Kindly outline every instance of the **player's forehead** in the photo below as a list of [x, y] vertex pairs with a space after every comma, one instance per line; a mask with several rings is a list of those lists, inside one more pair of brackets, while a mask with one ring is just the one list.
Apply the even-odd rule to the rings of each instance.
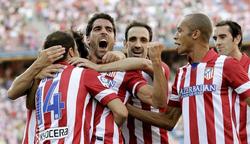
[[228, 25], [223, 25], [225, 26], [216, 26], [214, 29], [214, 35], [219, 35], [223, 34], [226, 35], [230, 35], [230, 33], [231, 35], [230, 30]]
[[187, 30], [188, 28], [188, 22], [186, 18], [184, 18], [178, 22], [177, 26], [177, 30]]
[[93, 28], [98, 27], [109, 27], [113, 28], [113, 25], [112, 24], [109, 20], [102, 18], [98, 19], [96, 19], [93, 24]]
[[149, 39], [149, 31], [144, 27], [139, 26], [135, 26], [135, 27], [130, 28], [128, 32], [128, 39], [132, 37], [139, 37], [137, 38], [143, 37], [147, 39]]

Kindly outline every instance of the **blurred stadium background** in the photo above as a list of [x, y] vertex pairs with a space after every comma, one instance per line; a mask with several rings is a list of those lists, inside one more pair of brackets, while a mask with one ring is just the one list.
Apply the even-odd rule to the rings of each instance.
[[[134, 20], [138, 20], [146, 22], [154, 29], [154, 40], [163, 42], [168, 49], [174, 47], [173, 40], [173, 36], [178, 21], [182, 16], [192, 12], [204, 12], [212, 19], [214, 23], [223, 19], [229, 19], [237, 21], [242, 26], [244, 38], [243, 41], [243, 50], [249, 53], [250, 43], [250, 0], [0, 0], [0, 144], [20, 144], [23, 135], [26, 118], [24, 98], [13, 101], [8, 100], [6, 92], [15, 77], [21, 73], [33, 62], [42, 46], [43, 41], [47, 34], [56, 30], [64, 30], [73, 27], [84, 32], [88, 18], [95, 12], [106, 12], [115, 17], [117, 29], [117, 41], [115, 49], [122, 49], [122, 42], [124, 38], [124, 32], [127, 24]], [[174, 53], [167, 52], [162, 55], [165, 62], [170, 66], [172, 74], [172, 79], [177, 68], [186, 63], [185, 58], [178, 56]], [[181, 123], [174, 131], [169, 134], [171, 139], [170, 143], [182, 143], [183, 133]], [[211, 47], [213, 47], [213, 42], [211, 39]]]

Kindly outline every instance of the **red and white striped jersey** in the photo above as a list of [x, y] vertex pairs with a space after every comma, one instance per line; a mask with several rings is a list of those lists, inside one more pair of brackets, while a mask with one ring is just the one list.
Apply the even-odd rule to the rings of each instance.
[[[236, 126], [237, 131], [239, 134], [239, 136], [241, 140], [242, 144], [250, 144], [250, 109], [242, 97], [239, 97], [234, 90], [234, 95], [237, 95], [235, 100], [235, 108]], [[246, 72], [248, 72], [248, 76], [250, 77], [250, 66], [249, 68], [250, 63], [250, 59], [247, 55], [243, 53], [243, 55], [240, 61], [239, 61], [241, 65], [242, 65]]]
[[[123, 143], [123, 139], [122, 137], [121, 130], [116, 124], [113, 119], [112, 114], [109, 109], [99, 106], [100, 107], [96, 107], [94, 116], [93, 136], [91, 142], [92, 144], [96, 143], [101, 144], [114, 144]], [[139, 71], [131, 71], [127, 72], [116, 72], [102, 73], [102, 76], [109, 80], [109, 81], [107, 85], [112, 89], [117, 92], [118, 95], [121, 100], [125, 103], [127, 102], [128, 98], [131, 94], [129, 93], [137, 93], [137, 92], [140, 88], [142, 86], [146, 84], [146, 80], [144, 79]]]
[[[90, 139], [92, 136], [91, 128], [92, 126], [92, 111], [93, 105], [97, 106], [103, 104], [101, 105], [105, 105], [113, 99], [118, 98], [114, 91], [108, 88], [101, 82], [106, 80], [104, 78], [101, 80], [98, 78], [100, 74], [93, 70], [74, 67], [70, 65], [66, 65], [68, 66], [61, 72], [57, 73], [53, 79], [43, 79], [40, 83], [36, 95], [36, 107], [37, 129], [36, 134], [38, 143], [67, 143], [73, 144], [90, 143]], [[91, 97], [97, 100], [95, 103]]]
[[36, 122], [36, 117], [35, 110], [28, 110], [27, 108], [27, 116], [25, 130], [22, 142], [22, 144], [34, 144], [35, 142], [35, 138]]
[[[122, 129], [122, 133], [124, 137], [125, 141], [126, 144], [168, 144], [168, 134], [166, 129], [160, 128], [149, 124], [139, 120], [129, 115], [127, 121], [123, 124]], [[164, 113], [166, 109], [158, 109], [140, 101], [141, 100], [134, 96], [132, 96], [130, 101], [128, 102], [132, 105], [141, 109], [159, 113], [160, 112]], [[170, 72], [169, 67], [165, 64], [163, 62], [162, 66], [165, 74], [165, 76], [168, 82], [168, 80], [170, 76]], [[153, 83], [152, 77], [150, 77], [147, 73], [143, 72], [142, 73], [143, 77], [145, 78], [148, 83], [148, 84], [152, 85]]]
[[250, 96], [250, 82], [246, 72], [239, 64], [237, 60], [224, 56], [219, 56], [214, 50], [210, 50], [200, 63], [189, 64], [179, 69], [172, 89], [172, 93], [170, 97], [169, 106], [177, 106], [182, 107], [183, 122], [184, 130], [184, 143], [188, 144], [190, 143], [217, 144], [240, 143], [232, 115], [232, 91], [233, 89], [244, 99]]

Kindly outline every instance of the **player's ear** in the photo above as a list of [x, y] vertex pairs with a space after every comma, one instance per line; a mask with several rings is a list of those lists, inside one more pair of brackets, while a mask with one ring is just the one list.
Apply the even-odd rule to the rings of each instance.
[[234, 40], [238, 46], [239, 42], [240, 44], [241, 37], [242, 36], [238, 35], [234, 38]]
[[86, 40], [85, 38], [86, 42], [86, 43], [89, 47], [90, 40], [89, 36], [86, 36]]
[[73, 47], [69, 48], [69, 50], [68, 54], [70, 57], [74, 57], [75, 56], [75, 52], [73, 48], [71, 48]]
[[192, 38], [196, 40], [197, 39], [199, 38], [201, 34], [200, 30], [197, 29], [193, 31], [192, 34]]

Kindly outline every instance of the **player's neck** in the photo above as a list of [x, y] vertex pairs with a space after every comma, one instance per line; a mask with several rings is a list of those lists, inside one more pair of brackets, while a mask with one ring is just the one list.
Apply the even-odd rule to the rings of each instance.
[[240, 51], [238, 47], [237, 46], [237, 50], [235, 47], [235, 51], [234, 49], [230, 54], [229, 52], [229, 56], [230, 56], [237, 59], [239, 61], [240, 61], [242, 57], [242, 53]]
[[196, 45], [196, 48], [194, 45], [193, 51], [189, 53], [191, 54], [188, 55], [189, 59], [189, 62], [192, 63], [198, 63], [202, 61], [202, 60], [205, 56], [209, 50], [209, 45]]

